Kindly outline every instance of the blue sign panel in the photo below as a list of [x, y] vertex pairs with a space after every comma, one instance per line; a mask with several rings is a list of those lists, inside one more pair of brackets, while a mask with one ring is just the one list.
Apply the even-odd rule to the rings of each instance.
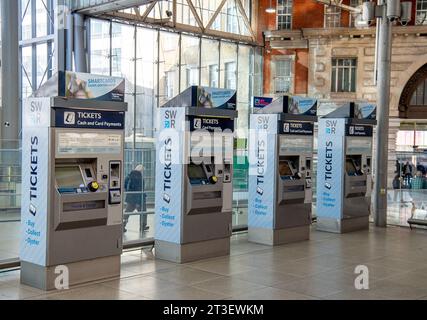
[[277, 132], [278, 114], [252, 114], [250, 121], [249, 154], [249, 181], [248, 214], [248, 224], [249, 228], [257, 228], [272, 229], [274, 221], [274, 209], [276, 198], [276, 171], [275, 152], [277, 148], [277, 141], [276, 136]]
[[375, 120], [376, 118], [376, 105], [369, 103], [359, 103], [357, 104], [356, 104], [354, 112], [355, 112], [355, 118], [362, 119], [371, 119]]
[[99, 111], [86, 110], [78, 109], [55, 109], [55, 127], [68, 128], [105, 129], [117, 129], [121, 130], [124, 129], [125, 119], [125, 112]]
[[183, 164], [182, 159], [185, 147], [184, 138], [185, 108], [161, 108], [159, 111], [160, 129], [157, 137], [156, 160], [155, 221], [155, 239], [175, 243], [181, 243], [181, 215], [183, 203]]
[[266, 97], [262, 97], [254, 96], [253, 99], [253, 106], [255, 109], [259, 109], [263, 108], [272, 103], [273, 99], [274, 98]]
[[59, 96], [70, 98], [79, 99], [105, 101], [111, 101], [124, 102], [125, 92], [125, 79], [121, 78], [90, 74], [67, 71], [59, 71]]
[[344, 188], [344, 152], [345, 148], [344, 144], [345, 134], [345, 119], [319, 119], [318, 149], [317, 194], [317, 216], [327, 218], [342, 219], [342, 203]]
[[287, 110], [284, 110], [285, 113], [293, 114], [298, 115], [303, 115], [316, 116], [317, 114], [317, 99], [305, 98], [307, 97], [305, 97], [294, 96], [289, 98]]

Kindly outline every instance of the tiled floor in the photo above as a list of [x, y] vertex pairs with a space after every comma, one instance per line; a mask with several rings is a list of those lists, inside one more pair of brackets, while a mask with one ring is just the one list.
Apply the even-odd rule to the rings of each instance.
[[[390, 225], [408, 226], [407, 220], [414, 213], [417, 219], [427, 219], [427, 189], [425, 190], [388, 190], [388, 215], [387, 220]], [[19, 243], [20, 231], [19, 213], [6, 214], [0, 211], [0, 260], [17, 258], [19, 254]], [[139, 215], [131, 215], [123, 240], [126, 242], [154, 237], [154, 214], [152, 214], [153, 208], [149, 207], [150, 213], [147, 218], [149, 229], [141, 234], [140, 229]], [[235, 201], [234, 208], [239, 207], [233, 214], [233, 225], [243, 225], [247, 224], [247, 209], [244, 208], [245, 202], [241, 203]], [[246, 197], [245, 193], [241, 195], [235, 193], [233, 197], [242, 198]]]
[[[64, 291], [47, 293], [19, 284], [19, 271], [0, 273], [0, 299], [191, 299], [248, 299], [252, 300], [271, 299], [427, 299], [427, 231], [396, 227], [381, 229], [371, 227], [372, 230], [340, 235], [312, 231], [311, 240], [303, 242], [271, 248], [266, 246], [248, 243], [246, 234], [234, 236], [230, 256], [211, 259], [181, 265], [155, 260], [150, 250], [127, 252], [122, 257], [122, 278], [83, 285]], [[354, 284], [356, 276], [354, 270], [357, 265], [364, 265], [368, 267], [370, 279], [369, 290], [356, 290]]]

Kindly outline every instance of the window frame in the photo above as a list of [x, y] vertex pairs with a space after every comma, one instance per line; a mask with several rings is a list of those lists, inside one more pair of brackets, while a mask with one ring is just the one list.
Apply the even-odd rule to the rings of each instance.
[[[210, 64], [208, 67], [209, 85], [209, 87], [219, 88], [219, 64]], [[216, 85], [213, 85], [213, 81], [217, 82], [216, 83]], [[212, 76], [215, 75], [215, 77]]]
[[[293, 26], [293, 0], [277, 0], [277, 4], [276, 25], [276, 29], [279, 30], [292, 30]], [[289, 27], [284, 28], [280, 27], [283, 24], [279, 22], [280, 17], [289, 18]], [[288, 7], [290, 7], [290, 12], [286, 13], [278, 13], [280, 12], [280, 8], [283, 8], [283, 10]], [[288, 25], [287, 23], [284, 25]]]
[[[295, 55], [280, 55], [282, 56], [277, 56], [272, 59], [271, 64], [272, 74], [271, 72], [271, 77], [273, 92], [275, 95], [282, 94], [293, 94], [294, 90], [295, 67]], [[283, 61], [289, 62], [289, 76], [282, 75], [278, 75], [278, 70], [277, 63], [280, 62], [285, 62]], [[288, 92], [280, 91], [277, 90], [277, 80], [282, 79], [286, 81], [285, 77], [289, 79], [289, 88]]]
[[[229, 61], [224, 61], [224, 88], [229, 89], [236, 90], [237, 88], [237, 61], [233, 60]], [[234, 87], [228, 85], [228, 82], [230, 82], [233, 81], [234, 83]], [[230, 66], [234, 66], [234, 68], [230, 70]]]
[[[357, 57], [331, 57], [331, 85], [330, 87], [331, 93], [357, 93], [357, 81], [358, 61]], [[345, 88], [345, 71], [349, 69], [348, 78], [348, 90], [344, 90], [340, 91], [339, 88]], [[345, 60], [354, 61], [354, 65], [351, 61], [349, 65], [345, 65]], [[339, 78], [340, 74], [342, 74], [341, 80]], [[339, 61], [343, 61], [342, 62], [341, 66]], [[354, 84], [353, 81], [353, 73], [354, 75]], [[333, 72], [335, 68], [335, 73]], [[341, 82], [341, 87], [340, 83]]]
[[[341, 8], [337, 7], [338, 6], [326, 5], [325, 3], [324, 8], [324, 28], [337, 28], [341, 27], [342, 12]], [[334, 21], [333, 25], [330, 25], [326, 22], [330, 22], [327, 18], [329, 17], [334, 17]], [[330, 8], [334, 8], [334, 10], [338, 10], [335, 12], [328, 12], [326, 11]], [[338, 19], [335, 18], [338, 17]], [[337, 24], [338, 21], [338, 26]]]
[[[415, 7], [415, 24], [418, 25], [426, 25], [427, 23], [427, 0], [416, 0]], [[418, 19], [419, 13], [423, 13], [424, 15], [424, 17], [422, 21], [419, 21]], [[425, 9], [419, 9], [419, 5], [424, 5], [425, 7]]]

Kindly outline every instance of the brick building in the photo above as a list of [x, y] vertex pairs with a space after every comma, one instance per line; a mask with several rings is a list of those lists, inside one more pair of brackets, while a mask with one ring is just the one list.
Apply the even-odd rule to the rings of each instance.
[[[345, 101], [365, 100], [375, 102], [376, 98], [376, 87], [373, 80], [375, 45], [375, 26], [360, 28], [355, 27], [356, 16], [335, 6], [328, 6], [312, 0], [271, 0], [272, 5], [277, 8], [275, 13], [266, 13], [265, 9], [270, 6], [270, 0], [260, 0], [259, 39], [265, 43], [264, 66], [264, 93], [271, 95], [292, 94], [314, 96], [320, 100], [320, 113], [325, 114]], [[412, 0], [412, 21], [406, 26], [397, 25], [393, 27], [393, 41], [390, 112], [390, 150], [396, 150], [396, 141], [400, 127], [413, 122], [419, 125], [426, 122], [427, 112], [427, 0]], [[390, 178], [394, 173], [395, 153], [391, 153], [389, 159], [389, 168]], [[343, 4], [357, 6], [361, 4], [362, 0], [343, 0]]]

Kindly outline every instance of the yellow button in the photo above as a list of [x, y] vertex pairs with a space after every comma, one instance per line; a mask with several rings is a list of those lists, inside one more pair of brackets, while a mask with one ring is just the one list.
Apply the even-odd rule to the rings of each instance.
[[98, 190], [99, 188], [99, 184], [95, 181], [91, 182], [88, 186], [90, 191], [94, 192]]
[[216, 183], [217, 181], [218, 183], [218, 178], [216, 176], [212, 176], [211, 178], [212, 182]]

